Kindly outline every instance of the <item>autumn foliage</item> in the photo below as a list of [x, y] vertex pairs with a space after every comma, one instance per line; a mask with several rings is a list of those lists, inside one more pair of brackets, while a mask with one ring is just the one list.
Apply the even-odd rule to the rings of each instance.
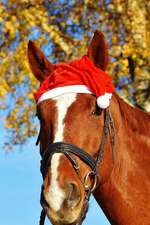
[[4, 0], [0, 2], [0, 71], [1, 75], [0, 84], [0, 107], [5, 113], [5, 120], [4, 125], [9, 130], [10, 138], [6, 145], [24, 143], [27, 137], [36, 135], [35, 108], [33, 94], [38, 85], [29, 68], [27, 57], [27, 44], [29, 39], [36, 40], [39, 44], [51, 62], [62, 61], [68, 61], [84, 54], [91, 37], [96, 29], [103, 31], [109, 44], [110, 63], [108, 71], [113, 77], [117, 92], [132, 104], [150, 112], [150, 17], [150, 2], [145, 0], [131, 0], [125, 1], [117, 0], [103, 1], [87, 0], [83, 1], [63, 0], [56, 1], [40, 0], [22, 0], [18, 1], [10, 0]]

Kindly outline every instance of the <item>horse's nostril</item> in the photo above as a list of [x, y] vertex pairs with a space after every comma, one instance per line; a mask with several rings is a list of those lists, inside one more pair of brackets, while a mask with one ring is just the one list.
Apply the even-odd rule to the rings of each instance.
[[67, 199], [67, 205], [68, 207], [72, 207], [72, 208], [76, 206], [80, 201], [80, 192], [78, 186], [75, 182], [72, 182], [68, 183], [67, 197], [66, 201]]

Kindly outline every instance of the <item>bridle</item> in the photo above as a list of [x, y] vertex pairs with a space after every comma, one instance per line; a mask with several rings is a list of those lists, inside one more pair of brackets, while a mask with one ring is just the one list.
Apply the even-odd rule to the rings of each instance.
[[[114, 162], [114, 156], [115, 136], [115, 132], [113, 120], [111, 114], [109, 110], [109, 108], [108, 108], [104, 110], [104, 122], [101, 141], [99, 149], [97, 153], [96, 159], [95, 159], [89, 154], [87, 152], [76, 146], [68, 143], [60, 142], [53, 143], [48, 145], [42, 157], [41, 164], [41, 171], [43, 178], [44, 179], [45, 179], [49, 165], [50, 162], [53, 155], [53, 154], [58, 153], [62, 153], [68, 158], [77, 174], [80, 180], [83, 185], [85, 193], [85, 196], [83, 208], [80, 218], [76, 225], [81, 225], [86, 215], [86, 213], [88, 209], [90, 196], [96, 188], [97, 188], [99, 179], [98, 170], [101, 162], [102, 162], [104, 154], [104, 148], [106, 141], [107, 135], [109, 132], [110, 136], [110, 141], [112, 149], [112, 159]], [[77, 161], [74, 155], [81, 159], [81, 160], [91, 168], [91, 171], [88, 172], [83, 179], [81, 175], [79, 166]], [[44, 202], [43, 193], [41, 190], [41, 204], [43, 207], [41, 213], [39, 225], [44, 225], [45, 217], [46, 217], [46, 213], [44, 209]], [[89, 177], [90, 179], [91, 177], [93, 181], [91, 188], [87, 185]], [[39, 136], [38, 139], [39, 141]]]

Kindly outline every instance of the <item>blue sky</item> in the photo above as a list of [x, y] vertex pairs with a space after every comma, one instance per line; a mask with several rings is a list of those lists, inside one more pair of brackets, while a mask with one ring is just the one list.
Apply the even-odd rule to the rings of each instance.
[[[20, 148], [16, 147], [14, 151], [9, 153], [4, 152], [3, 145], [5, 138], [6, 134], [1, 122], [0, 129], [0, 184], [0, 225], [38, 225], [39, 217], [41, 208], [39, 201], [40, 192], [40, 188], [42, 181], [39, 169], [40, 161], [40, 156], [38, 151], [38, 147], [35, 147], [35, 138], [31, 138], [27, 144]], [[90, 203], [90, 208], [85, 221], [84, 221], [83, 225], [111, 225], [103, 215], [99, 207], [93, 198], [91, 198]], [[47, 219], [45, 225], [50, 225], [50, 223]]]

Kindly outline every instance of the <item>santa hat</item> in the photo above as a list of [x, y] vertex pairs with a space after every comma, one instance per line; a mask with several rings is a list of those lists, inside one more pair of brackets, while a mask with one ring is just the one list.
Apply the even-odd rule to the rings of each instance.
[[65, 93], [85, 93], [94, 94], [97, 98], [97, 103], [99, 107], [104, 109], [108, 107], [110, 102], [111, 97], [114, 90], [114, 86], [112, 83], [112, 78], [106, 73], [94, 65], [94, 64], [87, 55], [84, 55], [81, 59], [77, 60], [73, 60], [70, 64], [64, 63], [59, 63], [54, 65], [54, 72], [49, 75], [43, 82], [40, 87], [34, 95], [36, 100], [37, 104], [44, 100], [52, 98], [54, 98]]

